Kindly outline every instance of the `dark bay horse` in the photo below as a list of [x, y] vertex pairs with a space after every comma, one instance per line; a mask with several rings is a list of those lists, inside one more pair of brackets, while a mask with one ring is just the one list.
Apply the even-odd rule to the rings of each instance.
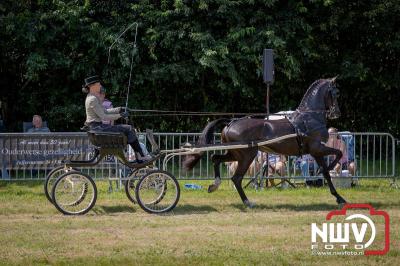
[[[258, 150], [270, 153], [282, 154], [288, 156], [308, 154], [312, 155], [322, 170], [322, 172], [329, 186], [331, 194], [335, 196], [338, 204], [347, 203], [337, 192], [332, 183], [329, 171], [333, 169], [342, 156], [341, 151], [324, 145], [329, 136], [326, 125], [326, 119], [334, 119], [340, 117], [340, 112], [337, 100], [339, 95], [339, 91], [336, 87], [335, 78], [331, 79], [321, 79], [316, 81], [309, 87], [296, 111], [288, 119], [274, 120], [258, 119], [247, 117], [235, 120], [225, 119], [220, 119], [210, 122], [204, 129], [197, 143], [199, 146], [209, 144], [213, 141], [213, 133], [217, 126], [225, 125], [220, 136], [223, 143], [236, 142], [247, 142], [261, 140], [268, 140], [291, 134], [296, 134], [295, 137], [284, 140], [265, 146], [261, 146], [242, 149], [229, 150], [224, 154], [213, 154], [212, 159], [214, 164], [215, 178], [214, 184], [210, 185], [208, 191], [212, 192], [217, 189], [221, 181], [219, 167], [220, 163], [224, 162], [237, 161], [238, 166], [234, 174], [231, 178], [244, 204], [249, 207], [253, 206], [245, 194], [242, 187], [242, 180], [247, 170], [257, 154]], [[200, 159], [202, 154], [194, 154], [186, 157], [183, 163], [184, 169], [191, 170]], [[328, 155], [335, 155], [333, 162], [328, 166], [323, 158]]]

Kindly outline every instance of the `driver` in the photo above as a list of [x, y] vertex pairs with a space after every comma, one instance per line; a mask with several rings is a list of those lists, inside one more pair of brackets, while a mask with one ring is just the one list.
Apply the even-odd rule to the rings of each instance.
[[132, 147], [136, 154], [136, 163], [140, 164], [153, 158], [150, 156], [145, 156], [141, 148], [135, 132], [128, 127], [123, 125], [119, 125], [103, 124], [102, 121], [105, 120], [113, 121], [122, 117], [125, 118], [129, 115], [125, 107], [112, 108], [105, 110], [102, 105], [100, 93], [105, 91], [98, 76], [91, 76], [84, 80], [85, 84], [83, 85], [82, 90], [87, 96], [85, 101], [86, 117], [85, 125], [89, 127], [91, 131], [108, 132], [121, 132], [126, 135], [128, 144]]

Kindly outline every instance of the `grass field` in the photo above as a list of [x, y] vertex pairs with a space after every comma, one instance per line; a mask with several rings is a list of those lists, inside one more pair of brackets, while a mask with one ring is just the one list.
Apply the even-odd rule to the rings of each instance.
[[[258, 205], [252, 209], [244, 208], [236, 192], [228, 181], [224, 181], [220, 190], [210, 195], [205, 190], [193, 191], [182, 189], [180, 202], [173, 212], [167, 215], [150, 215], [130, 203], [122, 191], [107, 194], [107, 182], [98, 182], [100, 192], [95, 208], [84, 216], [74, 217], [63, 216], [47, 201], [43, 193], [41, 183], [29, 182], [0, 182], [0, 264], [6, 265], [15, 264], [106, 265], [110, 264], [193, 265], [203, 264], [220, 265], [254, 265], [258, 264], [275, 265], [400, 265], [400, 190], [389, 187], [389, 180], [361, 180], [361, 187], [338, 190], [351, 203], [371, 203], [374, 207], [388, 212], [391, 219], [391, 251], [383, 256], [313, 256], [310, 251], [310, 224], [314, 222], [322, 222], [329, 211], [337, 209], [334, 199], [329, 193], [327, 187], [310, 189], [304, 188], [288, 189], [246, 190], [249, 198]], [[181, 187], [186, 183], [195, 181], [181, 181]], [[198, 182], [206, 187], [208, 182]]]

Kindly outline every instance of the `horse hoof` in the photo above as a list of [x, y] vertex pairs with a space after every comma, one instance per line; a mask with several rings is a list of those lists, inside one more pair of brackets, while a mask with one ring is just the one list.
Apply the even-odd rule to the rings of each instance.
[[218, 186], [214, 184], [210, 185], [209, 185], [208, 189], [208, 193], [211, 193], [217, 190], [218, 188]]
[[255, 203], [248, 201], [250, 200], [245, 200], [247, 201], [244, 201], [244, 203], [246, 206], [246, 207], [250, 208], [254, 208], [255, 207]]
[[339, 206], [340, 209], [342, 209], [347, 202], [342, 198], [341, 198], [337, 200], [337, 202]]

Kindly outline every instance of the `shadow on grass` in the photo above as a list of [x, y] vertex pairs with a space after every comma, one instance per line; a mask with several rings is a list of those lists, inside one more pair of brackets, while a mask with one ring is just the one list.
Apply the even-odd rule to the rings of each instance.
[[[276, 204], [270, 203], [272, 204], [256, 204], [251, 210], [278, 210], [282, 209], [282, 210], [286, 209], [294, 211], [326, 211], [337, 210], [340, 208], [339, 205], [334, 203], [330, 204], [326, 203], [306, 204]], [[364, 202], [348, 202], [351, 203], [364, 203], [372, 205], [376, 209], [385, 209], [397, 207], [400, 207], [400, 203], [396, 203], [390, 202], [387, 203], [383, 202], [376, 202], [366, 201]], [[250, 210], [243, 204], [239, 204], [231, 204], [231, 206], [240, 210], [245, 211]]]
[[[338, 209], [338, 205], [336, 204], [317, 203], [317, 204], [298, 205], [292, 204], [275, 204], [271, 203], [273, 204], [257, 204], [251, 209], [254, 210], [271, 210], [288, 209], [294, 211], [325, 211], [325, 210], [329, 211], [334, 209]], [[250, 210], [243, 204], [231, 204], [232, 207], [239, 209], [243, 211]]]
[[44, 180], [36, 180], [18, 181], [10, 181], [0, 180], [0, 188], [5, 188], [11, 186], [17, 186], [33, 188], [35, 187], [39, 187], [43, 186], [44, 182]]
[[[166, 213], [158, 214], [161, 215], [166, 215], [164, 216], [173, 215], [181, 215], [200, 214], [204, 214], [212, 212], [217, 212], [217, 210], [211, 206], [205, 205], [195, 206], [197, 205], [184, 204], [186, 205], [179, 205], [171, 211]], [[135, 213], [140, 207], [137, 205], [124, 205], [110, 206], [106, 206], [96, 205], [92, 210], [95, 214], [100, 215], [104, 214], [123, 213]]]
[[181, 215], [200, 214], [204, 214], [212, 212], [217, 212], [218, 210], [213, 207], [209, 205], [200, 205], [182, 204], [183, 205], [178, 204], [178, 205], [171, 213], [171, 214], [176, 215]]
[[134, 213], [136, 212], [136, 209], [131, 205], [124, 205], [106, 206], [96, 205], [93, 209], [92, 211], [97, 214], [104, 214], [121, 213], [125, 212]]
[[395, 208], [399, 208], [400, 206], [400, 202], [376, 202], [367, 201], [363, 202], [351, 202], [354, 203], [363, 203], [370, 204], [373, 208], [378, 209], [384, 210], [386, 209]]

